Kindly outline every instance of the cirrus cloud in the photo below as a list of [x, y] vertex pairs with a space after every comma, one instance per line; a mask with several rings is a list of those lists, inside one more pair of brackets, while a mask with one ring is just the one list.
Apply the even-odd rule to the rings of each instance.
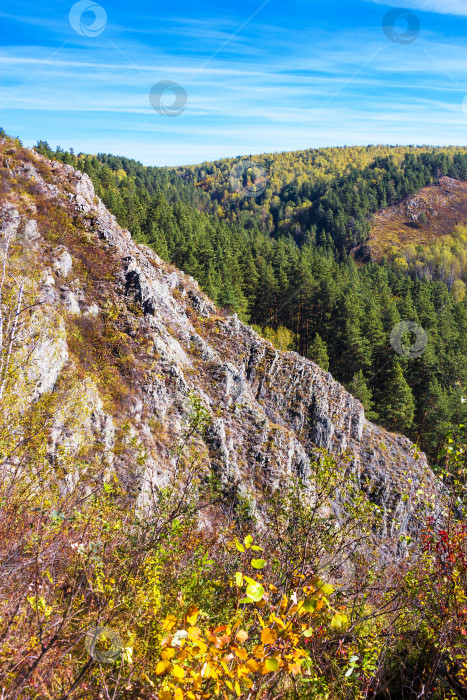
[[[467, 0], [402, 0], [401, 4], [404, 8], [427, 12], [460, 16], [467, 16]], [[388, 0], [364, 0], [380, 5], [389, 6], [393, 6], [395, 5]]]

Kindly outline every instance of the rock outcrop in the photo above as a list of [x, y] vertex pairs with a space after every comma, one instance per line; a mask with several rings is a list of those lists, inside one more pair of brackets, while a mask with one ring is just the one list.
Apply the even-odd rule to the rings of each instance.
[[410, 441], [367, 422], [362, 405], [317, 365], [292, 352], [280, 352], [234, 316], [224, 315], [201, 291], [194, 280], [161, 260], [150, 248], [136, 244], [128, 231], [121, 229], [95, 193], [90, 178], [85, 174], [3, 141], [0, 145], [2, 223], [0, 233], [4, 252], [6, 238], [12, 239], [11, 262], [17, 277], [26, 280], [29, 296], [41, 304], [30, 312], [23, 343], [30, 344], [30, 366], [21, 391], [21, 402], [31, 404], [46, 392], [61, 391], [62, 402], [51, 432], [50, 451], [63, 450], [77, 454], [93, 446], [103, 454], [103, 470], [113, 470], [143, 498], [148, 489], [166, 484], [175, 463], [173, 448], [182, 437], [193, 393], [197, 394], [213, 419], [201, 438], [206, 468], [214, 471], [223, 487], [248, 495], [260, 510], [265, 489], [277, 489], [295, 479], [309, 480], [311, 463], [323, 449], [334, 455], [340, 468], [356, 475], [359, 485], [385, 513], [384, 527], [388, 534], [411, 529], [420, 494], [436, 493], [436, 483], [423, 454], [417, 456]]

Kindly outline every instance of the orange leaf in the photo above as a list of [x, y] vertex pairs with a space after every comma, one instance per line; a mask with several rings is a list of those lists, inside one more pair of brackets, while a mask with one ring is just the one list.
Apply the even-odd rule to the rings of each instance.
[[276, 631], [269, 628], [267, 628], [262, 630], [261, 635], [261, 641], [265, 644], [274, 644], [277, 638], [277, 633]]
[[243, 630], [239, 630], [236, 635], [236, 638], [239, 643], [242, 644], [248, 639], [248, 634], [247, 632]]

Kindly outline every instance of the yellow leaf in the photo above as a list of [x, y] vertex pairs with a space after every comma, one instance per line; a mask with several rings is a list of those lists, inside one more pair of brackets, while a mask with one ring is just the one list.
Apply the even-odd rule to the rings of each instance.
[[154, 687], [154, 684], [145, 673], [142, 673], [142, 679], [151, 685], [151, 687]]
[[239, 658], [242, 660], [246, 660], [248, 657], [247, 651], [246, 650], [242, 648], [239, 648], [235, 650], [235, 652], [238, 658]]
[[246, 662], [246, 665], [250, 672], [254, 672], [258, 671], [259, 667], [259, 665], [255, 659], [251, 658]]
[[225, 683], [228, 688], [232, 691], [233, 689], [233, 685], [230, 681], [226, 680]]
[[200, 690], [202, 686], [202, 677], [200, 673], [191, 672], [191, 675], [193, 679], [193, 686], [195, 690]]
[[169, 614], [164, 621], [163, 626], [163, 630], [170, 631], [175, 625], [177, 621], [177, 619], [174, 614]]
[[240, 664], [237, 668], [237, 675], [240, 680], [243, 676], [247, 676], [249, 672], [249, 670], [245, 664]]
[[162, 659], [167, 660], [169, 660], [173, 658], [175, 654], [175, 650], [173, 648], [169, 648], [162, 651], [161, 655]]
[[170, 667], [171, 665], [169, 661], [159, 661], [156, 667], [156, 675], [162, 675], [166, 673]]
[[159, 700], [173, 700], [172, 694], [169, 691], [163, 690], [159, 692]]
[[196, 605], [190, 605], [187, 612], [187, 621], [191, 626], [195, 625], [198, 618], [199, 612], [199, 610]]
[[226, 675], [230, 677], [233, 677], [233, 674], [229, 669], [226, 663], [222, 660], [221, 662], [221, 666], [223, 669]]
[[184, 697], [183, 692], [180, 688], [176, 688], [175, 691], [174, 696], [174, 700], [183, 700]]
[[198, 641], [193, 649], [196, 654], [200, 654], [202, 655], [206, 654], [208, 649], [207, 645], [200, 641]]
[[248, 633], [244, 630], [239, 630], [236, 635], [236, 638], [239, 643], [243, 644], [248, 638]]
[[274, 644], [277, 638], [277, 633], [276, 631], [269, 628], [267, 628], [262, 630], [261, 635], [261, 641], [265, 644]]
[[185, 677], [185, 673], [184, 669], [180, 666], [178, 665], [174, 665], [172, 669], [172, 674], [177, 680], [181, 680]]
[[238, 681], [235, 681], [235, 691], [238, 697], [241, 697], [241, 689], [239, 684]]

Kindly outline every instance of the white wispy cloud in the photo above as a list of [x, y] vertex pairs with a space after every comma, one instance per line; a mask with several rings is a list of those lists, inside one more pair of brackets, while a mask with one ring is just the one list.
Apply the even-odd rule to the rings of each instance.
[[[418, 10], [418, 11], [429, 12], [459, 16], [467, 16], [467, 0], [404, 0], [402, 4], [404, 8]], [[388, 6], [389, 7], [394, 7], [394, 4], [389, 1], [391, 0], [364, 0], [367, 2], [371, 2], [375, 4]]]

